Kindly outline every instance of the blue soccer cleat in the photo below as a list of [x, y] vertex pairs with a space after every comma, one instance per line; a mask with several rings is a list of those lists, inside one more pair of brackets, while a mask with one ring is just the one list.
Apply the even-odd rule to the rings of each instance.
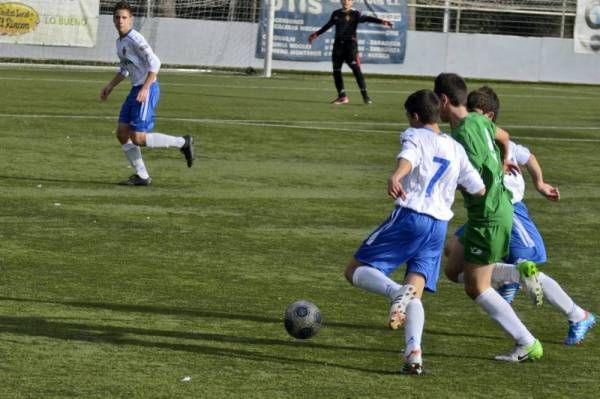
[[504, 284], [499, 287], [498, 287], [497, 291], [507, 303], [511, 304], [520, 288], [520, 284], [517, 282], [511, 282], [513, 283], [508, 283]]
[[569, 322], [569, 328], [567, 337], [564, 342], [564, 344], [569, 345], [579, 345], [583, 340], [588, 331], [595, 325], [596, 321], [596, 316], [592, 313], [586, 311], [586, 318], [578, 322]]

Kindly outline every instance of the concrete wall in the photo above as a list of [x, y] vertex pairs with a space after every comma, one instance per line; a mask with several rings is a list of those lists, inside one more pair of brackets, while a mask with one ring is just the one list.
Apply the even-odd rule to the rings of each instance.
[[[469, 78], [508, 80], [600, 84], [600, 56], [574, 53], [572, 39], [536, 38], [491, 35], [424, 32], [408, 31], [405, 64], [367, 64], [363, 66], [365, 73], [422, 76], [434, 76], [441, 72], [455, 72]], [[139, 17], [136, 21], [136, 28], [144, 34], [164, 64], [224, 67], [247, 67], [262, 68], [263, 60], [254, 57], [258, 24], [157, 18], [148, 20]], [[101, 16], [99, 23], [98, 42], [95, 48], [77, 48], [0, 44], [0, 58], [34, 58], [38, 59], [116, 62], [115, 45], [116, 34], [110, 16]], [[331, 71], [330, 62], [297, 62], [273, 61], [273, 68], [278, 69], [317, 71]]]

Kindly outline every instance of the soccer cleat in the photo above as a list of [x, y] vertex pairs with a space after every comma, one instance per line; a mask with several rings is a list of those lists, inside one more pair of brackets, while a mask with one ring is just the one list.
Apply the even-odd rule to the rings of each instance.
[[569, 328], [567, 337], [564, 342], [565, 345], [579, 345], [583, 340], [588, 331], [594, 326], [596, 322], [596, 318], [594, 314], [586, 311], [586, 318], [578, 322], [569, 322]]
[[524, 289], [533, 301], [534, 305], [538, 306], [542, 306], [543, 302], [543, 288], [541, 283], [539, 279], [539, 272], [535, 263], [530, 261], [525, 261], [515, 265], [520, 274], [522, 284]]
[[497, 291], [507, 303], [511, 304], [520, 288], [520, 284], [516, 282], [511, 282], [513, 283], [508, 283], [504, 284], [497, 288]]
[[367, 95], [363, 95], [363, 100], [364, 104], [368, 105], [373, 103], [372, 99]]
[[494, 360], [517, 363], [527, 361], [527, 360], [534, 361], [541, 359], [543, 355], [543, 348], [539, 340], [535, 339], [534, 343], [528, 346], [522, 345], [516, 345], [512, 351], [505, 354], [496, 356]]
[[348, 104], [349, 102], [349, 98], [346, 96], [340, 96], [331, 102], [333, 103], [331, 104], [339, 105]]
[[422, 356], [420, 350], [412, 350], [409, 355], [405, 357], [405, 361], [400, 371], [401, 374], [410, 375], [420, 375], [423, 373]]
[[185, 156], [187, 163], [188, 167], [192, 167], [195, 156], [194, 149], [194, 142], [193, 137], [189, 135], [186, 135], [182, 137], [186, 140], [185, 141], [184, 145], [180, 148], [181, 153]]
[[146, 178], [148, 179], [141, 178], [138, 174], [134, 174], [129, 177], [129, 178], [118, 183], [119, 185], [128, 186], [150, 186], [152, 181], [150, 177]]
[[391, 301], [388, 326], [389, 325], [390, 329], [395, 330], [399, 329], [403, 324], [406, 318], [406, 308], [408, 304], [411, 300], [415, 298], [416, 294], [416, 289], [413, 285], [407, 284], [401, 287], [399, 292], [397, 296]]

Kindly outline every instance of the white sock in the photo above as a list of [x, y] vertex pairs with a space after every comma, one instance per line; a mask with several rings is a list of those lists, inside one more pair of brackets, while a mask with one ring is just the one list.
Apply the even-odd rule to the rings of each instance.
[[544, 298], [567, 317], [569, 321], [578, 322], [584, 319], [586, 315], [585, 311], [575, 303], [556, 281], [544, 273], [540, 272], [539, 274], [539, 278], [543, 288]]
[[150, 178], [144, 163], [142, 158], [140, 146], [133, 144], [130, 139], [127, 143], [122, 145], [122, 148], [125, 154], [131, 165], [135, 168], [137, 175], [144, 179]]
[[496, 263], [494, 267], [491, 279], [493, 286], [498, 287], [502, 285], [507, 283], [520, 282], [520, 274], [515, 265], [511, 264], [501, 263]]
[[478, 296], [475, 300], [478, 305], [495, 321], [500, 325], [500, 327], [520, 345], [531, 345], [535, 340], [534, 336], [530, 333], [526, 327], [518, 317], [511, 306], [492, 288], [490, 287]]
[[391, 300], [395, 298], [396, 293], [402, 286], [389, 278], [382, 272], [370, 266], [359, 266], [354, 272], [352, 279], [354, 285], [370, 292], [385, 296]]
[[413, 350], [421, 350], [421, 342], [425, 320], [425, 314], [422, 302], [420, 298], [415, 298], [409, 302], [406, 309], [405, 334], [405, 356], [409, 355]]
[[154, 133], [146, 133], [146, 146], [150, 148], [165, 148], [174, 147], [181, 148], [185, 143], [185, 139], [182, 137], [177, 137], [164, 134], [160, 133], [152, 132]]

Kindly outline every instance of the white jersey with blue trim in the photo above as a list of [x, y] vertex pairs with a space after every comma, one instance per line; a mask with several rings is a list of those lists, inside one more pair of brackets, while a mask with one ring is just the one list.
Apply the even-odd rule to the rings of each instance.
[[451, 208], [454, 201], [457, 184], [462, 186], [466, 191], [472, 194], [477, 193], [485, 187], [480, 175], [471, 164], [463, 147], [448, 135], [443, 133], [437, 134], [430, 129], [422, 128], [409, 128], [401, 134], [402, 149], [397, 158], [404, 158], [412, 164], [412, 171], [400, 181], [406, 193], [406, 199], [396, 198], [396, 205], [412, 209], [417, 212], [429, 215], [440, 220], [450, 220], [454, 215]]
[[[523, 200], [525, 191], [525, 182], [521, 173], [516, 173], [514, 174], [505, 174], [503, 179], [505, 187], [512, 192], [512, 203], [514, 204]], [[509, 151], [508, 158], [512, 164], [523, 165], [527, 164], [531, 154], [528, 148], [510, 141], [509, 142]]]
[[120, 73], [125, 77], [129, 76], [133, 87], [134, 86], [142, 85], [145, 81], [149, 72], [158, 73], [161, 63], [144, 37], [140, 33], [132, 28], [125, 36], [117, 38], [116, 42], [117, 52], [120, 62]]

